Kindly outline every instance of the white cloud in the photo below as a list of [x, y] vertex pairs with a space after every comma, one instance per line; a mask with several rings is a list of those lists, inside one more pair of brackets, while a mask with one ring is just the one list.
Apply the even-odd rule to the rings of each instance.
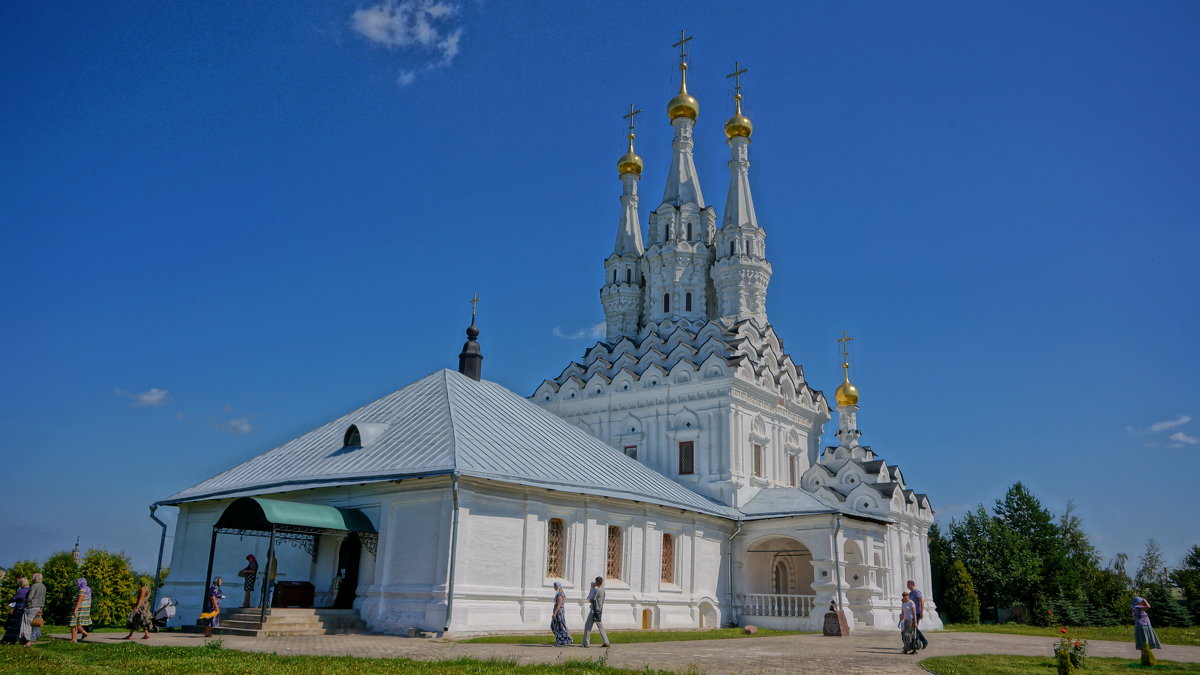
[[[426, 55], [423, 69], [450, 65], [459, 53], [463, 27], [454, 24], [460, 10], [458, 5], [438, 0], [382, 0], [376, 4], [356, 10], [351, 16], [350, 23], [353, 30], [371, 42], [390, 50]], [[414, 83], [418, 74], [412, 68], [399, 72], [397, 84], [403, 88]]]
[[1192, 418], [1187, 415], [1181, 415], [1180, 417], [1174, 420], [1163, 421], [1152, 424], [1149, 428], [1151, 432], [1161, 432], [1190, 422]]
[[250, 421], [255, 415], [248, 415], [250, 416], [237, 417], [224, 421], [213, 419], [211, 422], [214, 429], [225, 432], [235, 434], [246, 434], [254, 432], [254, 427]]
[[1200, 442], [1200, 438], [1189, 435], [1182, 431], [1178, 431], [1168, 437], [1168, 440], [1173, 442], [1172, 447], [1181, 447], [1184, 445], [1194, 445]]
[[573, 332], [569, 333], [565, 332], [556, 325], [552, 330], [552, 335], [563, 339], [572, 340], [577, 340], [586, 338], [595, 339], [602, 339], [606, 333], [606, 326], [605, 322], [600, 322], [588, 327], [580, 328]]
[[133, 407], [162, 407], [170, 404], [170, 400], [169, 391], [165, 389], [153, 388], [137, 393], [126, 392], [120, 388], [115, 388], [114, 393], [131, 399]]

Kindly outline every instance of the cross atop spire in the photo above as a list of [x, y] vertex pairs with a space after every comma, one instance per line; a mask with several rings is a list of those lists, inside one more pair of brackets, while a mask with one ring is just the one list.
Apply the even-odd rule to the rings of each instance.
[[635, 105], [631, 103], [630, 106], [630, 112], [623, 116], [623, 119], [629, 119], [629, 135], [632, 140], [634, 135], [635, 123], [635, 116], [643, 112], [641, 109], [635, 109]]
[[734, 72], [725, 76], [728, 78], [735, 78], [735, 99], [740, 100], [741, 98], [741, 91], [740, 76], [748, 72], [748, 68], [742, 68], [740, 62], [735, 61], [735, 65]]
[[843, 329], [842, 336], [834, 341], [842, 343], [843, 369], [848, 369], [849, 342], [853, 341], [855, 338], [848, 336], [847, 331]]
[[473, 296], [469, 303], [472, 304], [472, 317], [475, 318], [477, 311], [477, 304], [480, 300], [477, 295], [473, 292]]
[[681, 70], [686, 70], [687, 66], [687, 45], [686, 43], [694, 39], [694, 36], [688, 36], [685, 30], [681, 30], [681, 40], [678, 42], [673, 44], [672, 47], [680, 47], [680, 66]]

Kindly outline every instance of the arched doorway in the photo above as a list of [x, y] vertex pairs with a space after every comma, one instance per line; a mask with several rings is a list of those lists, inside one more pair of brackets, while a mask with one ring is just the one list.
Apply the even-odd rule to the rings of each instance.
[[357, 593], [357, 587], [361, 554], [361, 542], [357, 533], [351, 532], [343, 541], [340, 548], [338, 566], [339, 574], [344, 575], [339, 585], [337, 594], [334, 600], [334, 609], [352, 609]]
[[811, 551], [799, 540], [786, 536], [771, 536], [751, 541], [746, 545], [739, 577], [736, 583], [738, 614], [747, 617], [805, 618], [810, 616], [815, 595], [812, 587], [814, 576]]
[[779, 557], [775, 560], [773, 572], [773, 594], [792, 594], [792, 580], [793, 574], [787, 558]]

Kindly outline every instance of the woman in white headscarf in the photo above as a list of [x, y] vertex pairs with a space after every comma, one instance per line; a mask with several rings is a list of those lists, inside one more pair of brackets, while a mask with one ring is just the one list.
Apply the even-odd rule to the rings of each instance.
[[554, 608], [550, 627], [555, 639], [557, 646], [563, 646], [573, 644], [573, 639], [566, 625], [565, 618], [565, 594], [561, 582], [554, 582], [555, 595]]

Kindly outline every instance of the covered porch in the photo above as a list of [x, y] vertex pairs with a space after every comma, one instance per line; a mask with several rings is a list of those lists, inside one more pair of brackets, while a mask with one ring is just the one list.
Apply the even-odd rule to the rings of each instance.
[[754, 540], [746, 547], [741, 556], [739, 592], [735, 594], [735, 606], [741, 624], [751, 623], [762, 627], [793, 630], [809, 626], [813, 619], [816, 594], [813, 588], [814, 574], [812, 551], [798, 540], [787, 536], [775, 535]]

